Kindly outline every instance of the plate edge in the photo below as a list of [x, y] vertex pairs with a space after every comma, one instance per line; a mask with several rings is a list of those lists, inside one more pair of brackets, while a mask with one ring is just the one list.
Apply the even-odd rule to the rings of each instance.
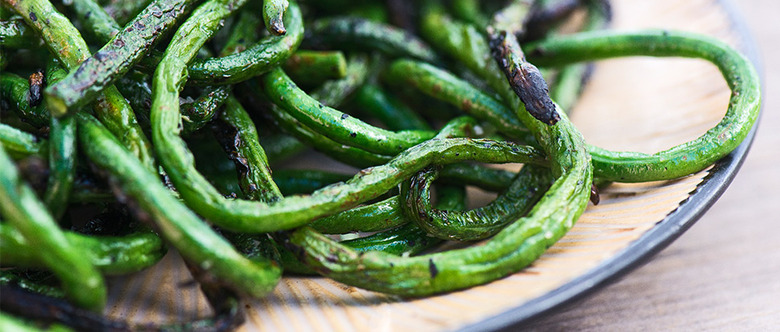
[[[743, 142], [727, 156], [716, 162], [710, 172], [696, 188], [692, 194], [655, 226], [614, 256], [560, 287], [540, 297], [491, 317], [461, 327], [456, 331], [492, 331], [522, 327], [551, 313], [552, 309], [557, 309], [581, 300], [595, 291], [616, 281], [628, 273], [648, 262], [650, 258], [665, 248], [680, 236], [705, 214], [708, 209], [716, 202], [733, 180], [744, 161], [755, 137], [763, 110], [762, 103], [757, 122]], [[756, 43], [741, 12], [731, 0], [716, 0], [724, 9], [730, 19], [730, 23], [742, 41], [738, 47], [754, 65], [759, 73], [763, 96], [764, 77], [763, 66]], [[694, 203], [688, 202], [694, 197], [698, 200]]]

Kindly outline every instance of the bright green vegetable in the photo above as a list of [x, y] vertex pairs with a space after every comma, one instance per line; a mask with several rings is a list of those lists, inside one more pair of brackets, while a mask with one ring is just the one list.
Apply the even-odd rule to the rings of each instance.
[[[186, 0], [166, 1], [72, 0], [56, 5], [67, 17], [46, 0], [0, 0], [0, 255], [3, 311], [47, 322], [61, 322], [77, 330], [229, 330], [240, 325], [243, 307], [238, 296], [256, 298], [271, 292], [284, 273], [321, 274], [350, 285], [403, 296], [424, 296], [468, 288], [523, 270], [570, 229], [591, 200], [598, 199], [593, 180], [630, 182], [671, 179], [695, 172], [731, 152], [746, 136], [756, 122], [760, 96], [757, 74], [745, 58], [725, 44], [704, 36], [666, 31], [597, 32], [610, 18], [607, 0], [516, 0], [500, 3], [465, 0], [392, 1], [357, 4], [344, 0], [304, 2], [269, 0], [248, 5], [246, 0]], [[634, 55], [695, 57], [717, 64], [732, 91], [729, 108], [719, 124], [699, 138], [655, 154], [614, 152], [588, 145], [563, 111], [579, 99], [589, 61]], [[112, 320], [73, 305], [99, 310], [106, 298], [102, 275], [132, 273], [156, 263], [168, 247], [176, 248], [214, 310], [215, 317], [165, 326], [137, 325]], [[293, 159], [288, 168], [276, 166], [310, 147], [347, 165], [363, 168], [336, 172], [301, 168], [306, 159]], [[467, 185], [497, 193], [496, 200], [484, 206], [465, 211]], [[562, 34], [576, 10], [587, 12], [579, 33]], [[519, 172], [498, 169], [484, 163], [525, 163]], [[83, 213], [99, 215], [82, 226], [78, 218]], [[447, 240], [461, 241], [458, 249], [438, 245]], [[152, 229], [139, 229], [130, 215]], [[56, 221], [79, 232], [57, 228]]]
[[407, 32], [386, 24], [378, 23], [363, 19], [346, 17], [337, 17], [339, 18], [323, 19], [314, 22], [310, 28], [311, 38], [307, 38], [306, 47], [321, 48], [328, 46], [336, 46], [348, 48], [365, 50], [366, 47], [377, 50], [394, 57], [407, 56], [430, 62], [437, 62], [437, 56], [425, 43]]
[[291, 234], [290, 241], [300, 252], [304, 261], [320, 273], [338, 281], [368, 289], [407, 296], [422, 296], [465, 288], [502, 277], [531, 263], [568, 230], [584, 210], [589, 198], [592, 169], [582, 138], [567, 119], [562, 118], [557, 125], [546, 128], [542, 127], [526, 113], [521, 116], [543, 146], [553, 157], [553, 172], [558, 178], [540, 201], [532, 208], [527, 217], [521, 218], [505, 228], [484, 245], [445, 252], [405, 258], [379, 252], [360, 253], [338, 244], [308, 227], [303, 227]]
[[21, 235], [25, 242], [36, 244], [36, 252], [37, 258], [42, 264], [55, 273], [60, 280], [68, 298], [81, 307], [97, 311], [102, 309], [106, 301], [106, 290], [103, 278], [92, 263], [83, 259], [84, 255], [83, 250], [72, 245], [66, 238], [41, 201], [36, 197], [31, 188], [20, 179], [17, 169], [2, 147], [0, 147], [0, 180], [0, 210], [5, 218]]
[[144, 168], [139, 161], [120, 145], [112, 135], [93, 118], [82, 114], [79, 118], [79, 140], [85, 148], [85, 153], [93, 163], [106, 170], [125, 195], [131, 197], [142, 211], [148, 214], [160, 231], [163, 238], [177, 249], [185, 259], [198, 265], [203, 271], [221, 280], [235, 292], [252, 296], [262, 296], [271, 290], [280, 276], [280, 272], [271, 261], [250, 261], [235, 251], [227, 241], [219, 236], [205, 223], [175, 198], [171, 194], [154, 175]]
[[343, 52], [337, 51], [309, 51], [299, 50], [288, 59], [283, 66], [286, 73], [298, 84], [309, 84], [320, 83], [329, 79], [339, 79], [344, 78], [347, 74], [347, 61]]
[[7, 20], [0, 19], [0, 47], [15, 48], [21, 48], [33, 46], [38, 43], [38, 39], [34, 35], [31, 29], [27, 28], [22, 19], [18, 18]]
[[293, 0], [285, 13], [285, 26], [287, 30], [284, 35], [267, 37], [241, 52], [217, 58], [192, 61], [188, 70], [190, 80], [202, 84], [230, 84], [240, 82], [267, 72], [288, 59], [299, 46], [303, 37], [303, 21], [301, 11]]
[[[86, 254], [87, 260], [104, 274], [114, 275], [135, 272], [150, 266], [160, 260], [165, 253], [161, 239], [152, 233], [137, 233], [125, 236], [109, 237], [93, 237], [66, 231], [64, 234], [68, 242], [74, 247]], [[46, 267], [37, 252], [39, 248], [33, 245], [23, 237], [21, 233], [9, 225], [0, 224], [0, 262], [5, 266]]]
[[35, 127], [42, 127], [48, 123], [49, 115], [43, 105], [32, 106], [30, 103], [30, 85], [28, 80], [12, 73], [2, 72], [0, 75], [0, 99], [8, 103], [11, 109], [13, 109], [23, 121]]
[[593, 146], [587, 147], [592, 154], [596, 177], [621, 182], [637, 182], [677, 178], [701, 170], [727, 154], [743, 141], [757, 120], [761, 99], [758, 74], [746, 58], [727, 44], [709, 37], [679, 32], [663, 31], [646, 31], [637, 33], [591, 32], [544, 41], [529, 48], [529, 54], [535, 55], [531, 60], [541, 65], [562, 65], [571, 63], [623, 56], [639, 55], [662, 56], [679, 56], [705, 59], [718, 66], [732, 92], [726, 113], [720, 122], [697, 139], [654, 154], [647, 154], [635, 152], [613, 152]]
[[[24, 18], [26, 23], [38, 32], [51, 52], [56, 55], [64, 67], [70, 70], [76, 70], [81, 62], [87, 59], [90, 54], [88, 47], [77, 29], [47, 1], [41, 0], [36, 0], [20, 2], [7, 0], [2, 0], [3, 4], [11, 8]], [[96, 115], [122, 142], [128, 148], [141, 159], [147, 168], [154, 169], [154, 161], [150, 144], [137, 122], [134, 114], [126, 101], [113, 86], [109, 86], [97, 97], [94, 108]], [[63, 116], [62, 108], [56, 108], [50, 111], [58, 110], [54, 115]]]
[[425, 170], [412, 177], [410, 186], [403, 186], [401, 194], [404, 198], [403, 207], [406, 215], [429, 234], [442, 239], [465, 241], [481, 240], [490, 237], [502, 229], [509, 223], [514, 221], [523, 216], [543, 194], [549, 184], [549, 172], [545, 169], [526, 165], [509, 187], [492, 202], [485, 206], [464, 212], [434, 209], [431, 203], [430, 192], [432, 183], [438, 176], [438, 170], [433, 169]]
[[271, 101], [306, 126], [338, 143], [355, 147], [370, 152], [388, 155], [395, 155], [412, 146], [431, 138], [434, 134], [430, 132], [408, 131], [393, 132], [369, 125], [362, 121], [330, 107], [324, 105], [298, 88], [281, 69], [274, 69], [262, 78], [263, 90]]
[[[184, 16], [197, 1], [191, 0], [184, 0], [168, 1], [158, 0], [153, 2], [142, 11], [134, 20], [130, 22], [98, 51], [90, 57], [85, 59], [62, 80], [47, 88], [47, 101], [50, 111], [54, 114], [59, 115], [74, 111], [95, 99], [104, 89], [112, 84], [144, 56], [158, 40]], [[101, 12], [96, 9], [88, 12]], [[93, 19], [98, 16], [89, 15]], [[100, 20], [105, 24], [106, 20]]]
[[288, 0], [263, 0], [263, 19], [267, 29], [271, 34], [278, 35], [283, 35], [287, 33], [283, 20], [284, 15], [289, 5]]
[[9, 156], [15, 159], [20, 159], [30, 155], [42, 155], [48, 150], [48, 142], [36, 136], [5, 124], [0, 124], [0, 143], [5, 149]]

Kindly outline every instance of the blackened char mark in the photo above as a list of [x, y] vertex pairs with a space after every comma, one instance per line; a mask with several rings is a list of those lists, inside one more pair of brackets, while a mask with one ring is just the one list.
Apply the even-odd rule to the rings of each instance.
[[598, 205], [600, 201], [599, 189], [598, 188], [595, 184], [592, 184], [591, 187], [590, 197], [590, 201], [595, 205]]
[[33, 107], [40, 105], [43, 99], [43, 91], [46, 86], [45, 76], [43, 70], [38, 70], [29, 76], [29, 94], [28, 101], [30, 106]]
[[533, 65], [525, 61], [525, 57], [515, 37], [504, 31], [495, 32], [490, 31], [490, 46], [494, 57], [506, 76], [513, 90], [523, 103], [528, 111], [533, 117], [546, 124], [553, 125], [560, 120], [560, 116], [557, 112], [556, 108], [549, 95], [549, 89], [540, 71]]

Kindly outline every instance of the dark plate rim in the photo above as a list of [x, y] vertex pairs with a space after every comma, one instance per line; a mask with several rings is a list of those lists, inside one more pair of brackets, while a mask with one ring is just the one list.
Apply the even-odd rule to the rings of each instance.
[[[758, 120], [744, 141], [731, 153], [717, 162], [706, 177], [680, 206], [652, 228], [617, 254], [587, 272], [556, 289], [530, 301], [486, 319], [460, 327], [459, 331], [487, 331], [521, 327], [568, 304], [578, 301], [597, 290], [613, 282], [647, 262], [653, 256], [665, 248], [692, 226], [717, 200], [733, 180], [746, 157], [755, 136], [763, 109], [763, 104]], [[731, 0], [716, 1], [725, 9], [731, 20], [731, 25], [741, 38], [741, 44], [737, 46], [751, 61], [760, 73], [763, 87], [763, 72], [756, 45], [743, 17]]]

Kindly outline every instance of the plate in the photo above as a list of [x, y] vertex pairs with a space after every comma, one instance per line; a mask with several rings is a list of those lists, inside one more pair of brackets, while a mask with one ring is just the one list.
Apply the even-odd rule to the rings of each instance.
[[[669, 244], [696, 221], [728, 186], [747, 154], [755, 129], [738, 149], [706, 170], [681, 179], [638, 184], [613, 184], [601, 192], [601, 204], [589, 207], [571, 231], [531, 266], [518, 273], [486, 285], [444, 295], [412, 300], [370, 292], [318, 277], [285, 277], [270, 296], [246, 302], [247, 320], [240, 330], [309, 331], [494, 330], [519, 324], [594, 290], [628, 271]], [[716, 67], [702, 60], [635, 57], [598, 62], [581, 99], [571, 112], [571, 118], [590, 143], [615, 150], [658, 151], [699, 136], [718, 122], [725, 112], [730, 92]], [[110, 279], [108, 316], [138, 322], [184, 321], [209, 315], [210, 310], [175, 251], [147, 271], [130, 276]], [[730, 43], [755, 60], [755, 52], [750, 38], [731, 6], [726, 1], [708, 0], [677, 1], [673, 0], [641, 1], [613, 0], [614, 19], [612, 29], [625, 30], [644, 28], [674, 29], [708, 34]]]

